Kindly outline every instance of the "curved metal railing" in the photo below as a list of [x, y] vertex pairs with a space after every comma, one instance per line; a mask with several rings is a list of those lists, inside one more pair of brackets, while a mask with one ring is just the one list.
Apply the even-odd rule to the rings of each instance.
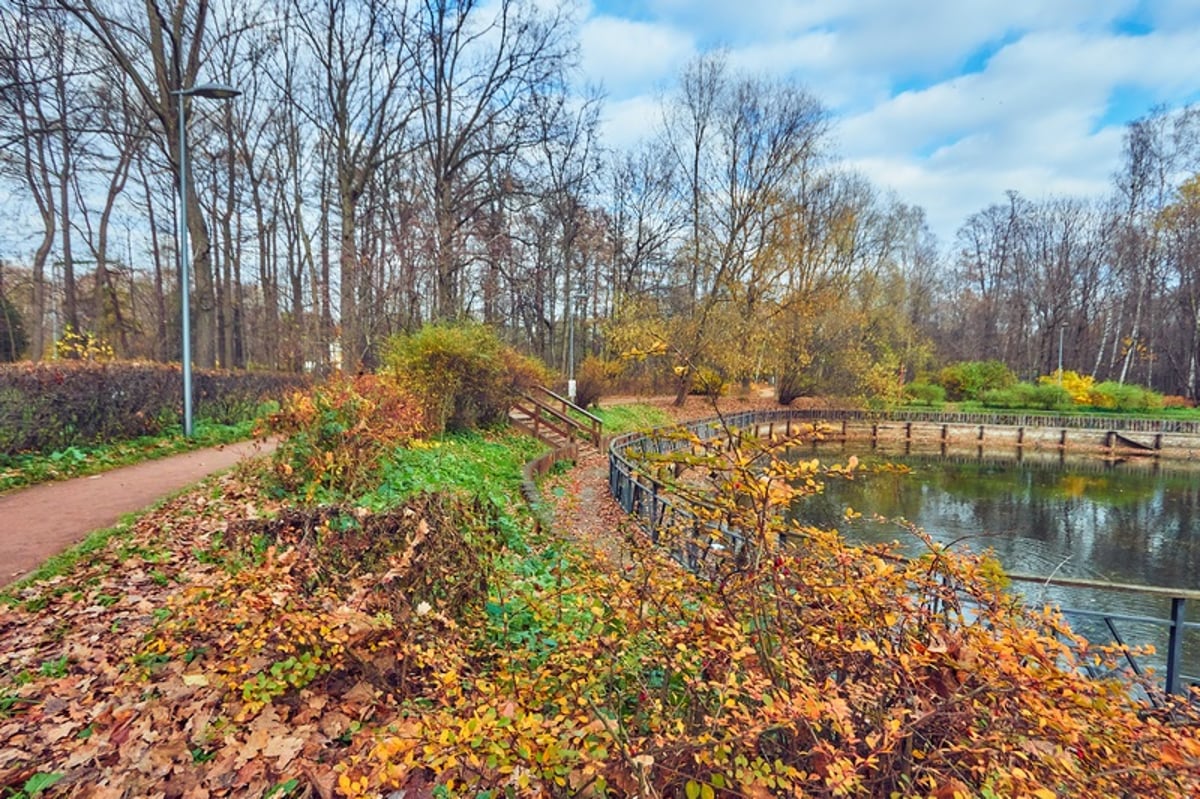
[[[745, 430], [766, 431], [767, 436], [790, 435], [795, 424], [817, 424], [851, 419], [866, 421], [879, 419], [858, 411], [771, 410], [742, 412], [649, 431], [629, 433], [611, 440], [608, 451], [610, 492], [626, 513], [634, 517], [652, 542], [659, 543], [661, 530], [691, 530], [690, 535], [674, 543], [673, 555], [685, 568], [702, 573], [716, 560], [738, 555], [745, 543], [744, 538], [725, 526], [712, 521], [673, 493], [645, 467], [649, 455], [665, 455], [693, 447], [693, 437], [703, 442]], [[1184, 651], [1185, 634], [1200, 630], [1200, 622], [1186, 621], [1187, 603], [1200, 604], [1200, 591], [1148, 586], [1138, 586], [1027, 575], [1009, 575], [1015, 582], [1165, 597], [1171, 605], [1168, 619], [1067, 607], [1059, 608], [1067, 618], [1098, 619], [1111, 631], [1114, 643], [1123, 644], [1116, 623], [1132, 623], [1166, 628], [1164, 688], [1168, 693], [1180, 693], [1184, 684], [1200, 684], [1200, 676], [1187, 676], [1182, 672], [1185, 666]], [[1130, 658], [1131, 668], [1140, 673], [1139, 665]], [[987, 423], [972, 415], [972, 423]], [[1021, 416], [1026, 425], [1032, 417]]]

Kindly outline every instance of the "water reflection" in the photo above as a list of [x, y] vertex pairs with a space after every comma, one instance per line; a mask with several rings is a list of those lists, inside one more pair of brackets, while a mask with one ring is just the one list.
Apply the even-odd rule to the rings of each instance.
[[[898, 541], [905, 552], [916, 555], [923, 546], [905, 527], [907, 522], [925, 530], [935, 541], [979, 552], [990, 548], [1009, 572], [1191, 589], [1200, 587], [1200, 466], [1191, 463], [1161, 464], [1148, 460], [1108, 462], [1095, 458], [1064, 459], [1056, 453], [1018, 458], [974, 451], [949, 455], [875, 451], [868, 457], [857, 451], [866, 468], [854, 480], [829, 482], [824, 493], [804, 500], [793, 513], [803, 523], [836, 527], [851, 541], [866, 543]], [[1168, 617], [1168, 601], [1135, 595], [1030, 585], [1021, 588], [1033, 602], [1163, 618]], [[1162, 651], [1166, 640], [1165, 628], [1125, 623], [1119, 629], [1130, 643], [1152, 643]], [[1186, 640], [1185, 672], [1200, 675], [1200, 636], [1191, 631]], [[797, 455], [841, 461], [854, 450], [837, 445], [818, 445]], [[1101, 624], [1080, 619], [1072, 624], [1094, 640], [1108, 637]], [[886, 462], [910, 467], [908, 474], [876, 468]], [[1200, 620], [1200, 603], [1192, 602], [1187, 618]], [[847, 507], [863, 514], [851, 523], [844, 518]]]

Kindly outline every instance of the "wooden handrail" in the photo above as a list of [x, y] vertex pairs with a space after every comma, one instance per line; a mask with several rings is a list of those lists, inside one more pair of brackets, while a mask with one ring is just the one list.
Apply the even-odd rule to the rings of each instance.
[[[521, 396], [529, 405], [518, 401], [512, 406], [531, 418], [534, 435], [538, 435], [537, 429], [543, 425], [564, 438], [571, 439], [577, 433], [581, 434], [597, 448], [601, 446], [602, 422], [598, 417], [575, 405], [565, 398], [541, 386], [535, 386], [532, 391]], [[557, 408], [534, 395], [534, 391], [540, 392], [550, 397], [558, 403], [561, 408]], [[582, 421], [575, 415], [582, 415], [587, 421]]]
[[533, 388], [551, 397], [567, 408], [583, 416], [596, 426], [602, 426], [602, 420], [585, 409], [549, 389], [539, 385]]

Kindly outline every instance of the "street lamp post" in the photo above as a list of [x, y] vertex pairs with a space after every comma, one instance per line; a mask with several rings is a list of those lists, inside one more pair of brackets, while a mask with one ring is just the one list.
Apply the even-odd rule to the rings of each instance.
[[571, 295], [571, 307], [569, 315], [568, 374], [568, 398], [573, 404], [576, 399], [575, 361], [574, 346], [576, 319], [575, 307], [577, 303], [586, 302], [587, 296], [583, 294]]
[[186, 437], [193, 436], [193, 403], [189, 285], [189, 237], [187, 219], [187, 190], [188, 160], [185, 113], [185, 97], [200, 97], [229, 100], [242, 93], [230, 86], [215, 84], [203, 84], [186, 89], [175, 90], [170, 93], [178, 98], [177, 119], [179, 138], [179, 241], [178, 245], [181, 301], [183, 400], [183, 432]]
[[1059, 329], [1058, 356], [1058, 382], [1061, 388], [1063, 384], [1063, 341], [1066, 324], [1060, 322]]

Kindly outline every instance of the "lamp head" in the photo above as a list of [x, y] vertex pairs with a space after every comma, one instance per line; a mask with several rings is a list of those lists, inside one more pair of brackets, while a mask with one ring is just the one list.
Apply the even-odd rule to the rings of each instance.
[[242, 92], [229, 85], [217, 84], [201, 84], [186, 89], [174, 90], [170, 94], [191, 97], [200, 97], [227, 100], [239, 96]]

